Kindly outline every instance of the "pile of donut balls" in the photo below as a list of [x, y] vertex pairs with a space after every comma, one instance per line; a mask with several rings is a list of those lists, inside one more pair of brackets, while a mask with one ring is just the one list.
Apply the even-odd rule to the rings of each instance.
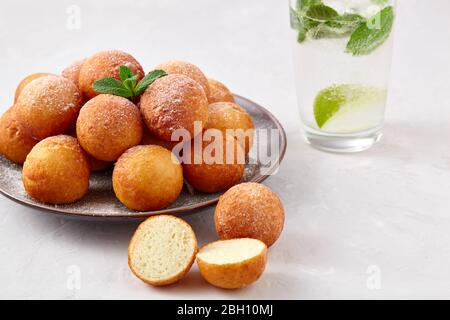
[[[109, 77], [120, 80], [120, 66], [127, 66], [140, 81], [145, 75], [143, 68], [133, 56], [121, 51], [111, 50], [96, 53], [90, 57], [74, 63], [63, 71], [61, 75], [46, 73], [33, 74], [25, 78], [17, 88], [13, 106], [6, 111], [0, 119], [0, 153], [13, 162], [23, 165], [22, 177], [26, 193], [37, 201], [50, 204], [70, 204], [82, 198], [89, 192], [89, 180], [91, 172], [105, 170], [114, 167], [112, 177], [114, 192], [121, 203], [131, 210], [150, 211], [166, 208], [176, 200], [182, 190], [184, 181], [200, 192], [211, 193], [227, 190], [235, 186], [221, 197], [215, 215], [217, 230], [221, 238], [250, 237], [260, 239], [269, 246], [279, 237], [284, 221], [284, 211], [278, 196], [263, 185], [252, 183], [239, 184], [244, 172], [244, 165], [239, 163], [223, 164], [185, 164], [173, 160], [171, 136], [175, 129], [184, 128], [194, 135], [194, 121], [201, 121], [204, 129], [239, 129], [248, 130], [254, 128], [251, 116], [236, 103], [230, 91], [224, 84], [206, 77], [198, 67], [188, 62], [171, 61], [157, 65], [154, 70], [164, 70], [168, 75], [158, 79], [150, 85], [137, 101], [109, 94], [99, 94], [93, 88], [94, 81]], [[240, 145], [236, 139], [228, 149], [242, 148], [247, 155], [254, 142], [252, 136]]]

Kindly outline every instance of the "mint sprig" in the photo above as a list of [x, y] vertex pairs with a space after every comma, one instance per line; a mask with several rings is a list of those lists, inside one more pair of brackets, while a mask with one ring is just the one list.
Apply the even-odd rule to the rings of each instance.
[[120, 80], [113, 78], [104, 78], [96, 81], [93, 85], [93, 89], [98, 93], [107, 94], [111, 94], [127, 98], [134, 100], [139, 96], [156, 80], [167, 75], [166, 71], [160, 70], [155, 70], [149, 73], [138, 83], [138, 76], [133, 74], [129, 67], [125, 66], [120, 66]]
[[372, 52], [384, 43], [388, 38], [392, 29], [394, 21], [394, 8], [390, 6], [385, 8], [369, 19], [352, 33], [351, 37], [347, 45], [347, 51], [352, 54], [357, 56], [370, 54]]

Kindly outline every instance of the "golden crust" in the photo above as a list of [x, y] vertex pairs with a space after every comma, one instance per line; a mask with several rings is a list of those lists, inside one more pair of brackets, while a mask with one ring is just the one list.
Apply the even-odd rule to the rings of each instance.
[[114, 161], [118, 159], [123, 152], [132, 147], [137, 145], [141, 142], [143, 133], [143, 127], [140, 113], [137, 107], [131, 102], [125, 98], [106, 94], [102, 94], [92, 99], [85, 104], [81, 110], [77, 122], [77, 136], [82, 146], [90, 155], [99, 160], [106, 161]]
[[120, 80], [120, 66], [124, 65], [130, 68], [134, 75], [137, 75], [140, 81], [145, 75], [142, 67], [136, 59], [130, 55], [124, 52], [115, 50], [110, 51], [102, 51], [97, 53], [86, 59], [81, 68], [79, 75], [79, 87], [86, 100], [90, 99], [98, 95], [92, 87], [95, 81], [108, 77], [114, 78]]
[[113, 189], [118, 199], [127, 207], [133, 210], [142, 211], [149, 211], [162, 209], [168, 206], [176, 200], [182, 190], [183, 184], [183, 177], [182, 168], [180, 164], [170, 151], [162, 147], [153, 145], [149, 146], [139, 146], [132, 148], [123, 154], [116, 163], [113, 174]]
[[195, 81], [200, 84], [208, 98], [210, 92], [208, 80], [202, 71], [198, 67], [191, 63], [182, 61], [168, 61], [158, 65], [155, 69], [163, 70], [169, 74], [179, 74], [187, 76]]
[[[243, 175], [245, 167], [243, 158], [238, 156], [243, 153], [242, 148], [233, 137], [227, 137], [223, 134], [223, 143], [224, 149], [220, 148], [211, 152], [211, 156], [215, 158], [216, 151], [223, 155], [222, 163], [211, 163], [212, 161], [204, 158], [205, 150], [210, 144], [212, 148], [214, 142], [209, 142], [203, 141], [201, 151], [194, 147], [195, 143], [193, 139], [191, 142], [191, 159], [190, 164], [183, 162], [183, 170], [186, 181], [197, 190], [207, 193], [213, 193], [225, 190], [233, 186], [240, 181]], [[197, 164], [194, 162], [196, 157], [203, 160]], [[227, 158], [234, 158], [231, 163], [227, 163]]]
[[173, 74], [161, 78], [155, 81], [145, 92], [141, 97], [140, 108], [150, 132], [157, 138], [167, 141], [171, 141], [172, 134], [175, 130], [184, 128], [190, 132], [192, 137], [194, 134], [194, 121], [200, 121], [204, 127], [208, 119], [208, 105], [207, 98], [199, 84], [187, 76], [177, 74]]
[[16, 103], [18, 98], [25, 87], [32, 81], [38, 78], [46, 76], [53, 75], [49, 73], [34, 73], [24, 78], [19, 84], [15, 92], [15, 96], [14, 103]]
[[234, 103], [235, 101], [234, 97], [230, 90], [222, 83], [216, 80], [212, 79], [208, 79], [209, 89], [209, 91], [208, 100], [210, 104], [220, 102], [230, 102]]
[[81, 68], [86, 59], [84, 59], [76, 61], [62, 71], [61, 75], [66, 78], [70, 80], [78, 87], [79, 87], [79, 76]]
[[28, 155], [23, 167], [23, 181], [25, 189], [30, 196], [39, 201], [52, 204], [65, 204], [74, 202], [82, 198], [88, 191], [90, 170], [88, 161], [86, 156], [75, 138], [68, 136], [61, 135], [45, 139], [37, 144]]
[[242, 183], [232, 188], [220, 197], [214, 216], [216, 231], [221, 239], [248, 238], [254, 238], [262, 241], [269, 247], [278, 239], [283, 229], [284, 223], [284, 209], [281, 201], [277, 195], [267, 187], [261, 184], [255, 183]]
[[38, 78], [30, 82], [23, 90], [18, 98], [16, 105], [17, 109], [18, 120], [28, 127], [33, 137], [40, 140], [50, 136], [66, 133], [75, 124], [82, 102], [81, 94], [75, 85], [69, 80], [60, 76], [51, 75]]
[[11, 107], [4, 113], [0, 119], [0, 153], [10, 160], [19, 164], [23, 164], [28, 154], [31, 150], [38, 142], [38, 140], [33, 138], [30, 132], [17, 118], [15, 107]]
[[[264, 246], [263, 251], [258, 255], [246, 260], [235, 263], [223, 264], [213, 264], [202, 260], [197, 253], [196, 259], [200, 273], [207, 282], [214, 286], [224, 289], [239, 289], [247, 286], [258, 280], [263, 273], [265, 269], [267, 261], [267, 246]], [[199, 249], [199, 254], [208, 246], [215, 243], [210, 243]]]
[[[254, 126], [252, 118], [243, 108], [236, 104], [231, 102], [218, 102], [209, 105], [208, 109], [209, 115], [206, 129], [212, 129], [210, 128], [218, 129], [225, 133], [227, 129], [237, 130], [241, 129], [243, 132], [236, 131], [237, 136], [236, 137], [241, 144], [245, 145], [245, 153], [248, 154], [253, 144], [254, 136]], [[249, 136], [240, 136], [241, 134], [245, 134], [247, 131]]]
[[[174, 216], [162, 215], [154, 216], [149, 218], [140, 224], [137, 229], [134, 233], [130, 241], [128, 248], [128, 264], [130, 269], [134, 275], [145, 283], [154, 286], [165, 286], [173, 284], [183, 279], [190, 270], [194, 262], [196, 255], [198, 251], [198, 245], [196, 237], [194, 232], [191, 226], [187, 222], [180, 218]], [[192, 240], [194, 240], [195, 245], [195, 249], [192, 254], [192, 256], [188, 264], [178, 273], [172, 277], [166, 279], [160, 280], [151, 279], [144, 277], [134, 265], [132, 259], [132, 253], [135, 247], [135, 243], [137, 238], [137, 234], [145, 227], [145, 223], [147, 223], [153, 219], [158, 219], [163, 218], [174, 219], [178, 222], [183, 224], [188, 227], [191, 232]]]

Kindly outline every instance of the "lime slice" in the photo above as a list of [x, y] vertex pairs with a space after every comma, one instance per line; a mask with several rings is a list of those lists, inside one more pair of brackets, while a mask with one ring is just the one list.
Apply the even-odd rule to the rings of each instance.
[[384, 113], [384, 108], [386, 100], [386, 90], [374, 87], [369, 87], [357, 85], [344, 84], [342, 85], [333, 85], [321, 91], [317, 96], [314, 103], [314, 114], [316, 122], [319, 128], [326, 131], [341, 133], [346, 133], [358, 131], [375, 127], [380, 123]]

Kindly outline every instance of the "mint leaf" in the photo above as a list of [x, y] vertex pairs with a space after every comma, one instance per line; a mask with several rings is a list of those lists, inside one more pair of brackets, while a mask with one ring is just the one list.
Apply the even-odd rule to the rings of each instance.
[[96, 92], [106, 94], [112, 94], [120, 96], [127, 98], [133, 97], [133, 92], [124, 86], [122, 82], [116, 79], [112, 78], [104, 78], [99, 80], [98, 80], [93, 84], [93, 88]]
[[166, 76], [167, 74], [165, 71], [161, 70], [154, 70], [146, 75], [139, 83], [136, 87], [135, 90], [136, 95], [139, 95], [143, 93], [147, 88], [149, 86], [156, 80], [159, 78]]
[[125, 66], [120, 66], [120, 79], [123, 81], [132, 77], [133, 75], [133, 74], [129, 67]]
[[138, 77], [139, 76], [135, 75], [129, 78], [124, 81], [123, 80], [123, 85], [128, 89], [134, 94], [135, 90], [134, 92], [138, 79]]
[[330, 20], [338, 16], [339, 16], [338, 12], [332, 8], [328, 6], [321, 4], [317, 5], [315, 5], [310, 7], [306, 12], [305, 17], [315, 21], [324, 22], [328, 20]]
[[302, 10], [307, 9], [311, 6], [319, 4], [323, 3], [322, 2], [321, 0], [297, 0], [297, 9], [298, 9]]
[[354, 55], [366, 55], [371, 53], [385, 42], [388, 38], [392, 30], [395, 17], [394, 14], [394, 8], [390, 6], [383, 9], [364, 23], [353, 32], [347, 46], [347, 52], [348, 52]]

